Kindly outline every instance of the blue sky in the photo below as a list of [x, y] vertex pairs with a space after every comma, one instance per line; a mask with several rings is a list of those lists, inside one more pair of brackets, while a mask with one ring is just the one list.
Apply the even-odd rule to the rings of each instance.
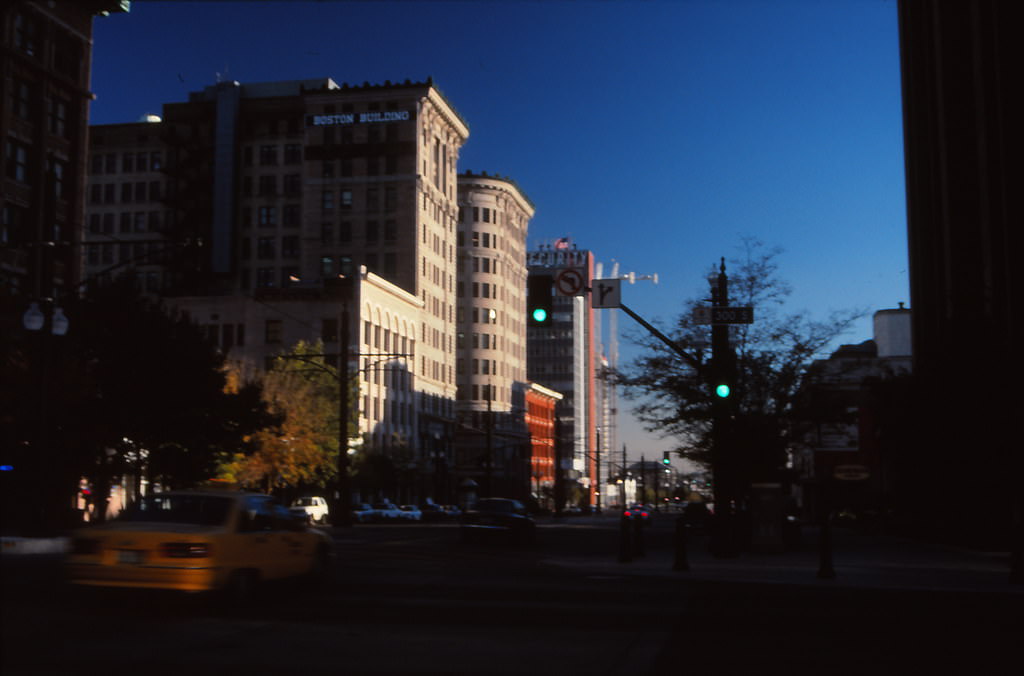
[[[682, 301], [706, 291], [705, 273], [722, 256], [734, 256], [743, 236], [783, 248], [780, 273], [794, 288], [788, 308], [824, 319], [832, 309], [863, 308], [870, 313], [842, 342], [859, 342], [871, 337], [871, 312], [909, 301], [896, 0], [726, 0], [405, 2], [133, 2], [131, 13], [95, 19], [91, 123], [131, 122], [222, 78], [250, 82], [328, 77], [353, 84], [432, 79], [470, 125], [470, 137], [460, 156], [459, 170], [488, 171], [514, 178], [538, 208], [530, 227], [530, 247], [565, 236], [623, 272], [660, 275], [658, 286], [645, 281], [623, 288], [623, 302], [655, 324], [678, 316]], [[623, 419], [618, 435], [634, 455], [658, 456], [668, 445]], [[621, 362], [635, 354], [627, 340], [620, 341]], [[634, 332], [634, 322], [622, 314], [619, 333]]]

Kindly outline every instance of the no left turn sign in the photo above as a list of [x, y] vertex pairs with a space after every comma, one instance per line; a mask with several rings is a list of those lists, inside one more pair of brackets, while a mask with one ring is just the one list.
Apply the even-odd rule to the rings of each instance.
[[564, 296], [573, 296], [580, 295], [584, 289], [584, 276], [580, 270], [573, 268], [567, 268], [560, 271], [555, 278], [555, 286], [558, 293]]

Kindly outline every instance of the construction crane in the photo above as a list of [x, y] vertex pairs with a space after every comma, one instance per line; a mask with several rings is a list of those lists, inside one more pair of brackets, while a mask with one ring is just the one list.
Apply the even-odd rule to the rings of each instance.
[[[602, 436], [606, 449], [614, 449], [618, 448], [617, 433], [617, 416], [618, 412], [617, 391], [617, 386], [614, 381], [609, 382], [606, 376], [605, 381], [606, 413], [608, 417], [604, 422], [606, 426], [606, 431]], [[618, 367], [618, 335], [617, 322], [618, 314], [613, 308], [609, 315], [609, 341], [607, 358], [609, 371], [616, 372]], [[658, 274], [640, 275], [634, 272], [619, 274], [619, 263], [613, 259], [611, 274], [608, 278], [625, 280], [634, 285], [636, 280], [658, 282]], [[607, 279], [603, 275], [603, 263], [596, 263], [595, 273], [596, 279]], [[604, 456], [609, 459], [609, 470], [608, 477], [613, 476], [610, 470], [612, 453], [608, 453]]]

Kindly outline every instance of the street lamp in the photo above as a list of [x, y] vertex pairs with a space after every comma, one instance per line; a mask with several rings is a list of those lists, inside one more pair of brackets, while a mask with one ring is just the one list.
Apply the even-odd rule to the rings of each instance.
[[[35, 332], [42, 330], [46, 323], [46, 316], [40, 307], [38, 302], [32, 301], [23, 316], [23, 325], [25, 329]], [[66, 334], [69, 328], [69, 321], [64, 313], [62, 308], [54, 306], [51, 317], [51, 334], [61, 336]]]

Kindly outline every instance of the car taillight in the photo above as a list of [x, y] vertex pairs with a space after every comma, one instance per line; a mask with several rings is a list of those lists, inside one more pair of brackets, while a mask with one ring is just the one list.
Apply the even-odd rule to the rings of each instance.
[[209, 543], [168, 542], [160, 544], [160, 551], [163, 556], [170, 558], [203, 558], [211, 556], [211, 547]]
[[71, 550], [72, 554], [89, 555], [98, 553], [100, 549], [100, 541], [96, 539], [80, 538], [74, 538], [71, 544]]

